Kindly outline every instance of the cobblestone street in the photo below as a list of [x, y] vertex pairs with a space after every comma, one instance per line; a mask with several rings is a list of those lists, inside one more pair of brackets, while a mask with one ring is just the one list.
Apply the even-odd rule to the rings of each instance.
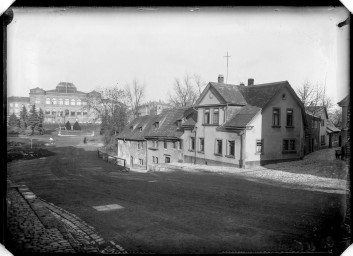
[[107, 242], [100, 236], [96, 232], [94, 228], [86, 223], [76, 216], [53, 204], [39, 198], [24, 185], [15, 185], [8, 179], [7, 183], [8, 189], [7, 193], [8, 213], [7, 225], [12, 241], [12, 252], [16, 255], [23, 253], [110, 253], [115, 254], [126, 253], [126, 251], [114, 241]]

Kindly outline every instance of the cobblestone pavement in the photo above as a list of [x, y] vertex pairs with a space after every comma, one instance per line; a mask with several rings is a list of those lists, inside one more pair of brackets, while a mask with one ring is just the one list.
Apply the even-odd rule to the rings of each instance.
[[95, 229], [76, 216], [51, 203], [39, 198], [24, 185], [15, 185], [8, 179], [7, 184], [8, 188], [7, 193], [8, 213], [7, 224], [10, 235], [14, 244], [14, 251], [12, 253], [45, 253], [92, 253], [117, 254], [126, 253], [126, 251], [114, 241], [107, 242], [100, 236], [96, 233]]

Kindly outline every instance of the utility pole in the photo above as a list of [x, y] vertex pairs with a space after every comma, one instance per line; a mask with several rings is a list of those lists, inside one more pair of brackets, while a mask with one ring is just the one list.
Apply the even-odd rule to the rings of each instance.
[[231, 56], [228, 55], [228, 51], [226, 56], [223, 56], [227, 58], [227, 71], [226, 82], [227, 84], [228, 78], [228, 60]]

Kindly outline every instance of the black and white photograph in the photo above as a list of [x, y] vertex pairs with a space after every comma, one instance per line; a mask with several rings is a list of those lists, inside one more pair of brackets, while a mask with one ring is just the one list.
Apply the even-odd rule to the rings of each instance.
[[5, 30], [6, 74], [4, 93], [6, 152], [5, 238], [3, 248], [10, 255], [59, 253], [66, 254], [159, 254], [312, 253], [343, 254], [351, 244], [350, 165], [350, 11], [343, 6], [312, 7], [268, 6], [178, 7], [12, 7], [5, 12], [8, 18]]

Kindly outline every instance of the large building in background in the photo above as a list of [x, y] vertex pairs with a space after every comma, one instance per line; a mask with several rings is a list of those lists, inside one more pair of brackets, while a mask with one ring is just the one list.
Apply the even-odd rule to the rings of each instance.
[[38, 87], [30, 90], [29, 97], [8, 97], [8, 115], [12, 114], [13, 112], [18, 116], [23, 105], [25, 105], [28, 111], [34, 103], [36, 106], [37, 110], [42, 109], [44, 114], [44, 123], [54, 123], [63, 124], [67, 122], [73, 123], [77, 121], [80, 123], [85, 123], [100, 122], [93, 110], [88, 110], [87, 101], [90, 96], [100, 94], [94, 91], [87, 93], [77, 90], [76, 86], [72, 83], [66, 82], [61, 82], [52, 90], [45, 90]]

